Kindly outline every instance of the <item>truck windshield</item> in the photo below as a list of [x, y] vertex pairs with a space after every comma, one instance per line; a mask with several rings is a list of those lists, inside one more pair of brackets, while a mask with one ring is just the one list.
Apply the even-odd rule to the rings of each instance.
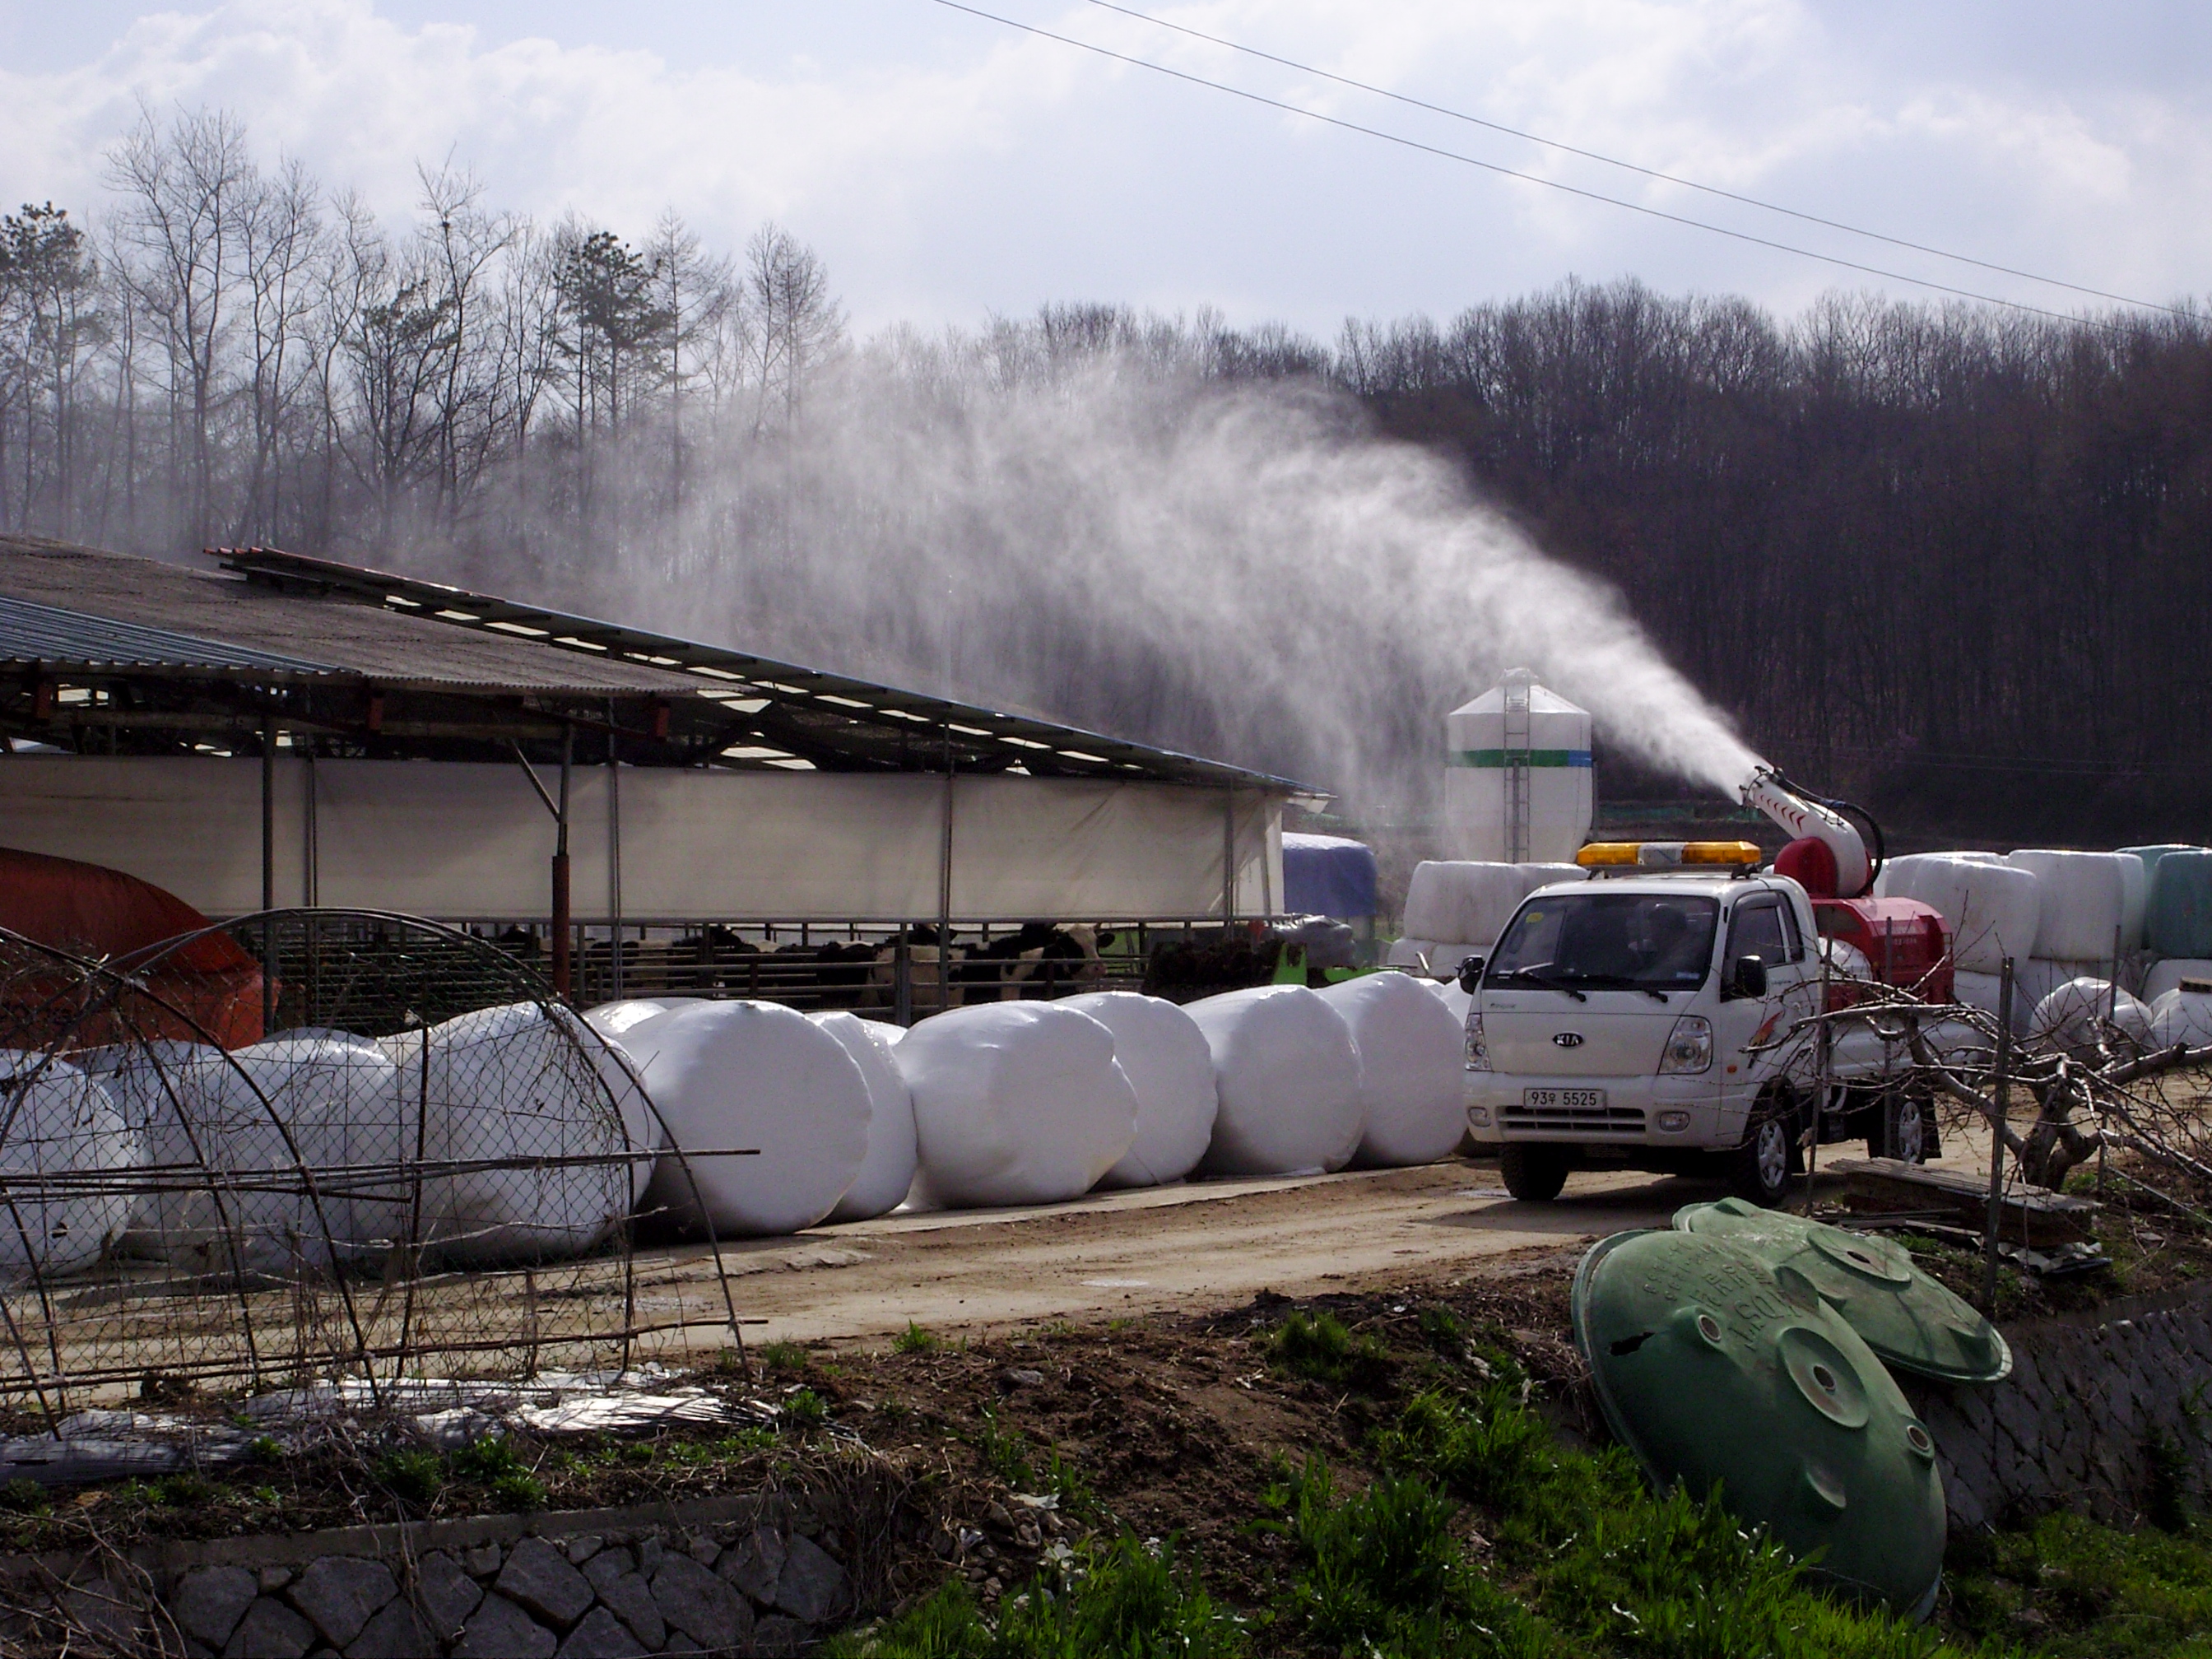
[[1528, 902], [1510, 924], [1489, 964], [1486, 982], [1664, 991], [1696, 988], [1704, 981], [1710, 964], [1718, 914], [1717, 899], [1692, 894], [1640, 894], [1598, 891], [1547, 896]]

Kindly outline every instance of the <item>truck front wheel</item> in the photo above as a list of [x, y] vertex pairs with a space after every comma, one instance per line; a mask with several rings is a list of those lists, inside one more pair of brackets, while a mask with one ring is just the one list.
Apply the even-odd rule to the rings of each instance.
[[1875, 1121], [1868, 1138], [1869, 1154], [1874, 1158], [1893, 1158], [1910, 1164], [1922, 1164], [1937, 1153], [1936, 1127], [1929, 1104], [1917, 1095], [1898, 1091], [1884, 1093], [1875, 1108]]
[[1796, 1152], [1793, 1116], [1770, 1105], [1755, 1113], [1748, 1125], [1744, 1142], [1731, 1154], [1728, 1171], [1729, 1185], [1736, 1195], [1765, 1208], [1779, 1205], [1787, 1195]]
[[1565, 1149], [1553, 1146], [1512, 1143], [1501, 1148], [1501, 1174], [1507, 1190], [1514, 1199], [1533, 1202], [1547, 1202], [1557, 1198], [1563, 1188], [1569, 1167], [1569, 1157]]

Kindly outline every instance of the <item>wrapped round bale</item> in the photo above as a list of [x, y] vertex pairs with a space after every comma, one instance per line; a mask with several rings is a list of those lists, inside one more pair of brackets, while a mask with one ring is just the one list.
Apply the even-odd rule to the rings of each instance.
[[2185, 981], [2202, 981], [2212, 985], [2212, 958], [2171, 958], [2154, 963], [2146, 973], [2142, 995], [2145, 1002], [2154, 1002], [2166, 992], [2183, 988]]
[[1213, 1137], [1200, 1168], [1211, 1176], [1281, 1175], [1337, 1170], [1348, 1162], [1361, 1139], [1361, 1060], [1348, 1024], [1322, 996], [1301, 986], [1264, 986], [1228, 993], [1191, 1003], [1185, 1008], [1208, 1041], [1220, 1100]]
[[[423, 1030], [380, 1040], [380, 1047], [398, 1066], [398, 1106], [390, 1139], [409, 1160], [414, 1157], [419, 1119], [423, 1158], [433, 1163], [501, 1162], [552, 1157], [607, 1161], [470, 1170], [440, 1176], [423, 1182], [422, 1240], [453, 1266], [482, 1267], [553, 1260], [585, 1253], [604, 1240], [629, 1212], [638, 1167], [628, 1154], [651, 1147], [634, 1089], [618, 1096], [606, 1079], [603, 1039], [569, 1012], [524, 1002], [477, 1011]], [[386, 1202], [404, 1201], [397, 1189]]]
[[[143, 1141], [127, 1125], [103, 1085], [76, 1066], [28, 1050], [0, 1050], [0, 1170], [12, 1176], [73, 1175], [106, 1170], [125, 1171], [145, 1162]], [[27, 1187], [0, 1209], [0, 1280], [12, 1282], [60, 1275], [90, 1263], [119, 1239], [133, 1216], [134, 1199], [126, 1194], [47, 1194]]]
[[808, 1018], [841, 1042], [861, 1073], [872, 1103], [865, 1153], [857, 1174], [827, 1218], [834, 1222], [864, 1220], [887, 1212], [904, 1200], [917, 1170], [917, 1144], [912, 1096], [891, 1055], [895, 1043], [878, 1036], [878, 1031], [902, 1031], [902, 1028], [864, 1019], [847, 1011], [817, 1013]]
[[1413, 938], [1467, 944], [1470, 949], [1486, 949], [1497, 939], [1533, 885], [1522, 867], [1513, 864], [1455, 860], [1421, 862], [1413, 871], [1403, 913], [1403, 932]]
[[1135, 1135], [1139, 1107], [1135, 1091], [1115, 1057], [1115, 1037], [1101, 1022], [1059, 1002], [983, 1004], [938, 1014], [911, 1027], [892, 1052], [913, 1095], [921, 1164], [915, 1188], [921, 1201], [946, 1207], [1048, 1203], [1071, 1199], [1088, 1191], [1127, 1152]]
[[[801, 1013], [773, 1003], [732, 1000], [694, 1002], [632, 1029], [626, 1045], [665, 1122], [673, 1143], [657, 1165], [644, 1201], [690, 1231], [711, 1226], [717, 1237], [788, 1234], [828, 1218], [854, 1182], [866, 1156], [873, 1106], [867, 1081], [844, 1042]], [[758, 1156], [692, 1157], [680, 1153], [757, 1147]]]
[[1432, 980], [1449, 978], [1455, 974], [1458, 963], [1468, 954], [1479, 953], [1474, 948], [1457, 943], [1408, 936], [1393, 941], [1386, 953], [1388, 964], [1424, 973]]
[[1996, 975], [2005, 957], [2025, 958], [2036, 948], [2040, 915], [2039, 880], [2032, 871], [2008, 864], [1945, 853], [1901, 856], [1885, 866], [1886, 896], [1925, 902], [1940, 912], [1953, 927], [1954, 962], [1960, 971]]
[[2178, 988], [2165, 992], [2149, 1005], [2152, 1048], [2163, 1049], [2181, 1044], [2193, 1048], [2212, 1044], [2212, 990], [2192, 991]]
[[2212, 956], [2212, 849], [2178, 848], [2163, 851], [2151, 872], [2145, 917], [2144, 942], [2148, 950], [2163, 957], [2192, 959]]
[[1127, 992], [1103, 992], [1064, 999], [1058, 1006], [1090, 1016], [1106, 1027], [1114, 1038], [1115, 1057], [1135, 1093], [1137, 1106], [1133, 1139], [1126, 1152], [1097, 1184], [1109, 1188], [1145, 1187], [1180, 1180], [1196, 1166], [1210, 1141], [1218, 1106], [1211, 1054], [1204, 1036], [1184, 1009], [1164, 1000]]
[[2030, 1035], [2045, 1037], [2065, 1050], [2094, 1047], [2100, 1041], [2106, 1022], [2140, 1044], [2148, 1046], [2151, 1040], [2151, 1013], [2142, 1002], [2124, 990], [2116, 990], [2108, 980], [2084, 975], [2059, 985], [2036, 1005], [2031, 1021]]
[[2039, 919], [2033, 955], [2045, 959], [2111, 963], [2116, 939], [2123, 953], [2141, 945], [2147, 886], [2143, 861], [2134, 854], [2025, 848], [2008, 855], [2008, 865], [2033, 873], [2039, 882]]
[[1570, 863], [1523, 863], [1516, 866], [1522, 874], [1524, 897], [1543, 887], [1564, 882], [1583, 882], [1589, 879], [1589, 872], [1580, 866]]
[[584, 1014], [585, 1022], [606, 1038], [619, 1039], [636, 1026], [696, 1000], [664, 998], [660, 999], [633, 999], [599, 1005]]
[[[210, 1045], [165, 1039], [99, 1048], [75, 1056], [76, 1063], [102, 1084], [128, 1128], [139, 1137], [149, 1164], [161, 1166], [191, 1165], [199, 1154], [183, 1128], [183, 1067], [221, 1060], [223, 1051]], [[165, 1237], [182, 1228], [186, 1194], [179, 1191], [141, 1194], [133, 1202], [129, 1223], [118, 1244], [124, 1252], [159, 1260], [165, 1253]]]
[[1360, 1059], [1358, 1109], [1364, 1128], [1351, 1162], [1360, 1167], [1390, 1167], [1431, 1164], [1455, 1151], [1464, 1132], [1464, 1028], [1439, 999], [1405, 974], [1382, 972], [1350, 979], [1317, 994], [1346, 1019]]

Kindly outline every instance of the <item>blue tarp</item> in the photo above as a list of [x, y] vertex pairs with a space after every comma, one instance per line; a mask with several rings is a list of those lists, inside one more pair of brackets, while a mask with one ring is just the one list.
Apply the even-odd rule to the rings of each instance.
[[1341, 919], [1365, 918], [1376, 914], [1376, 863], [1371, 848], [1345, 837], [1285, 832], [1283, 836], [1284, 908], [1288, 913], [1326, 915]]

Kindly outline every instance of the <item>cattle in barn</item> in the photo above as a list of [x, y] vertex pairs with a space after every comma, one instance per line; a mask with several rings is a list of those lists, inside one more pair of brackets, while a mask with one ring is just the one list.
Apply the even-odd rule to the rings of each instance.
[[811, 988], [816, 995], [813, 1006], [823, 1010], [854, 1008], [860, 1006], [878, 953], [878, 947], [864, 942], [841, 943], [833, 941], [817, 945], [793, 942], [778, 948], [777, 957], [814, 964], [805, 988], [793, 981], [793, 988]]
[[[918, 924], [887, 939], [876, 950], [860, 1006], [873, 1008], [894, 1008], [896, 1001], [896, 962], [900, 945], [907, 946], [911, 1009], [916, 1017], [962, 1005], [961, 965], [968, 951], [957, 943], [941, 949], [939, 930], [927, 924]], [[951, 971], [951, 984], [946, 983], [947, 957]]]
[[1061, 926], [1045, 922], [1025, 923], [1017, 933], [969, 949], [966, 962], [954, 970], [956, 982], [966, 985], [966, 1001], [1042, 1000], [1095, 989], [1103, 978], [1098, 947], [1111, 944], [1115, 935], [1084, 924]]

